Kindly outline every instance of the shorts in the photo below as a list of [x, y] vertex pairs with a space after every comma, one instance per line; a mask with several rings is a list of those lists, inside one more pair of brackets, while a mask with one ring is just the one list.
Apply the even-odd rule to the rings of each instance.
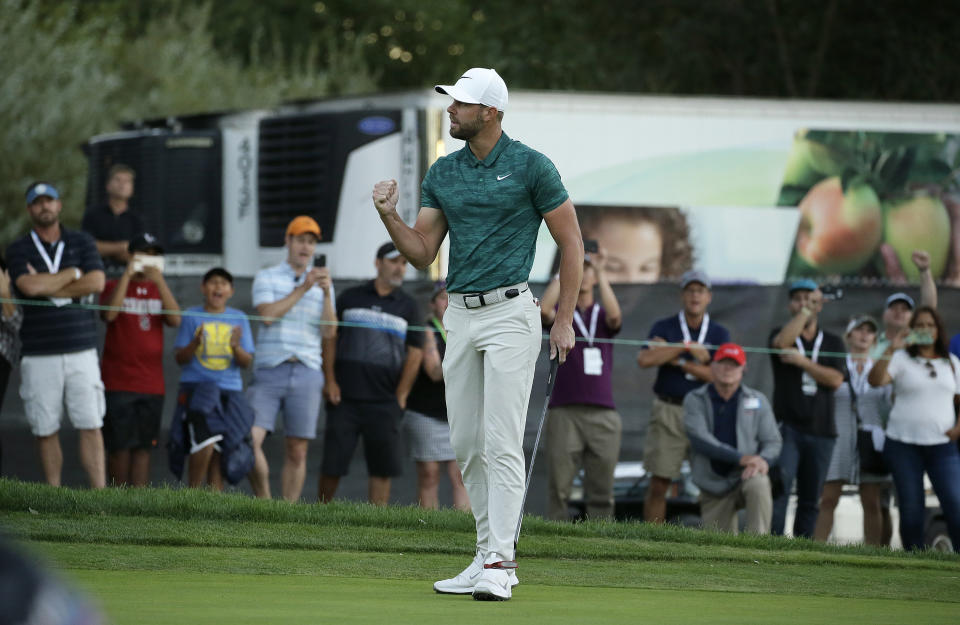
[[327, 417], [321, 474], [338, 477], [347, 475], [358, 437], [363, 437], [368, 475], [378, 477], [395, 477], [402, 474], [403, 458], [400, 433], [403, 411], [396, 402], [359, 402], [343, 399], [339, 405], [327, 405]]
[[450, 430], [448, 422], [428, 416], [422, 413], [409, 410], [405, 412], [403, 424], [407, 437], [411, 456], [418, 462], [436, 462], [455, 461], [456, 457], [450, 442]]
[[298, 362], [285, 362], [275, 367], [255, 369], [253, 382], [247, 391], [247, 396], [255, 415], [254, 425], [260, 427], [269, 432], [274, 431], [278, 414], [282, 408], [285, 436], [311, 440], [316, 438], [317, 424], [319, 416], [324, 378], [323, 373]]
[[106, 391], [106, 404], [107, 408], [102, 431], [107, 452], [114, 452], [128, 450], [148, 450], [157, 446], [164, 402], [164, 395], [138, 393], [123, 391]]
[[21, 382], [20, 391], [27, 420], [35, 437], [43, 437], [55, 434], [59, 431], [65, 405], [71, 422], [76, 429], [84, 430], [101, 429], [105, 410], [104, 388], [101, 379], [97, 352], [94, 348], [79, 352], [49, 355], [23, 356], [20, 365]]
[[650, 422], [645, 439], [643, 463], [646, 471], [655, 476], [671, 480], [680, 477], [681, 467], [689, 452], [689, 441], [685, 432], [682, 406], [668, 403], [656, 398], [654, 398]]

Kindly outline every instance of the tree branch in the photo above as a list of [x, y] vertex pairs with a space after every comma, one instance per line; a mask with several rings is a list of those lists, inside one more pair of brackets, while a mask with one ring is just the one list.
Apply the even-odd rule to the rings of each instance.
[[822, 24], [820, 36], [811, 69], [806, 96], [810, 98], [815, 97], [824, 60], [826, 51], [829, 46], [832, 28], [837, 8], [837, 0], [831, 0], [825, 12]]
[[792, 72], [786, 40], [781, 26], [777, 7], [776, 0], [767, 0], [766, 5], [769, 13], [772, 19], [773, 28], [777, 44], [778, 54], [783, 71], [782, 72], [786, 82], [787, 91], [790, 97], [797, 97], [798, 93]]

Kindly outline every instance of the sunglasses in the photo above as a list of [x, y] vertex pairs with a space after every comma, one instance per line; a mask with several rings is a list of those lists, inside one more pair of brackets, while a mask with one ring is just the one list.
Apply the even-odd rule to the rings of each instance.
[[929, 372], [931, 378], [937, 378], [937, 373], [935, 368], [932, 362], [928, 360], [924, 362], [925, 366], [928, 368]]

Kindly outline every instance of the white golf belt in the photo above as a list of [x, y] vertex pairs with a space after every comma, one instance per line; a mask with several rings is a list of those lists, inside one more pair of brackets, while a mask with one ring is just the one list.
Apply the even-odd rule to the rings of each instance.
[[473, 309], [503, 302], [514, 298], [508, 298], [505, 293], [512, 289], [518, 290], [518, 295], [529, 288], [527, 282], [522, 282], [517, 284], [508, 286], [501, 287], [480, 293], [448, 293], [448, 297], [464, 307], [464, 308]]

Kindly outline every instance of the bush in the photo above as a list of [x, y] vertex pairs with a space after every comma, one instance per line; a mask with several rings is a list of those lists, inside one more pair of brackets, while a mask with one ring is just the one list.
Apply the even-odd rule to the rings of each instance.
[[316, 98], [335, 94], [373, 91], [374, 81], [357, 46], [337, 43], [324, 32], [306, 49], [287, 54], [257, 55], [263, 36], [251, 42], [251, 62], [245, 64], [215, 49], [209, 26], [210, 6], [175, 6], [166, 14], [156, 11], [136, 33], [119, 25], [122, 4], [93, 15], [80, 15], [79, 3], [51, 3], [40, 0], [0, 0], [0, 116], [5, 122], [0, 128], [0, 169], [4, 174], [0, 181], [0, 242], [4, 247], [28, 228], [23, 192], [31, 180], [44, 179], [58, 185], [64, 202], [63, 223], [76, 228], [83, 214], [87, 163], [79, 147], [93, 135], [118, 129], [120, 121], [220, 110], [270, 107], [290, 99]]

